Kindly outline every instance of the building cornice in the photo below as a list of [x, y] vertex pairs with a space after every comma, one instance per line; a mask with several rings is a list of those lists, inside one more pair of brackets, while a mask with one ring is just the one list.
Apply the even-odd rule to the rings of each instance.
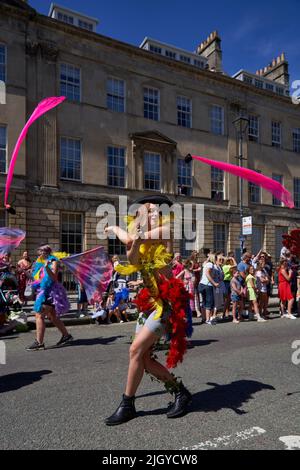
[[133, 45], [102, 35], [98, 33], [92, 32], [61, 22], [38, 13], [34, 10], [24, 11], [6, 4], [0, 4], [0, 12], [1, 10], [28, 21], [33, 21], [42, 26], [52, 29], [61, 31], [65, 33], [76, 37], [78, 43], [78, 38], [86, 39], [127, 53], [131, 55], [133, 54], [155, 64], [162, 64], [194, 77], [201, 77], [213, 82], [221, 86], [224, 85], [233, 90], [239, 90], [244, 93], [261, 96], [291, 106], [295, 106], [292, 102], [291, 98], [277, 95], [270, 91], [266, 90], [262, 90], [246, 83], [223, 74], [206, 70], [198, 69], [197, 67], [167, 58], [167, 57], [152, 53]]

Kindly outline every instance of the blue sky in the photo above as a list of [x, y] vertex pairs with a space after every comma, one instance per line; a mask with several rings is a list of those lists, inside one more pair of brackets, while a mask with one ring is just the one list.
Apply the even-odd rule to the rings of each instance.
[[[242, 68], [254, 73], [257, 69], [262, 68], [284, 51], [289, 61], [291, 80], [300, 80], [300, 30], [299, 26], [300, 12], [300, 0], [288, 0], [284, 2], [276, 0], [251, 0], [251, 2], [241, 2], [237, 0], [215, 0], [211, 1], [191, 0], [153, 0], [149, 2], [138, 0], [114, 0], [110, 2], [93, 0], [58, 0], [57, 3], [99, 19], [98, 32], [104, 35], [138, 46], [146, 36], [192, 51], [213, 31], [217, 29], [222, 39], [223, 65], [225, 71], [231, 75]], [[51, 2], [47, 0], [29, 0], [29, 4], [40, 12], [47, 15]]]

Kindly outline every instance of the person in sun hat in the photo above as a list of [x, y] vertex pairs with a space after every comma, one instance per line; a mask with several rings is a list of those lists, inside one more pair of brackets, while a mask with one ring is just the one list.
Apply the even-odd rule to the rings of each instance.
[[[129, 265], [125, 266], [119, 264], [115, 269], [123, 275], [128, 275], [140, 271], [144, 287], [136, 297], [135, 302], [138, 306], [140, 311], [135, 337], [130, 348], [130, 357], [126, 388], [119, 406], [115, 412], [104, 421], [106, 425], [119, 425], [136, 417], [135, 400], [135, 394], [142, 379], [144, 372], [147, 372], [163, 383], [168, 391], [175, 395], [175, 402], [167, 413], [167, 418], [176, 418], [185, 414], [192, 399], [191, 394], [177, 378], [169, 372], [168, 368], [173, 368], [182, 360], [187, 347], [186, 335], [190, 334], [186, 313], [189, 308], [189, 295], [182, 281], [173, 277], [171, 262], [173, 258], [173, 240], [171, 234], [170, 220], [162, 215], [161, 206], [172, 207], [172, 201], [165, 196], [157, 195], [150, 195], [137, 199], [134, 204], [139, 205], [134, 218], [129, 222], [128, 231], [116, 226], [106, 227], [106, 233], [113, 232], [126, 246]], [[153, 348], [162, 336], [171, 333], [170, 348], [167, 359], [167, 368], [158, 362], [153, 354]]]

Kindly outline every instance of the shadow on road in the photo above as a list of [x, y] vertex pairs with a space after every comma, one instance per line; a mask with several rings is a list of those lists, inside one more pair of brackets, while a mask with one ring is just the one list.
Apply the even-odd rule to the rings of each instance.
[[205, 346], [215, 342], [218, 342], [219, 340], [212, 339], [210, 340], [189, 340], [188, 343], [188, 349], [191, 348], [201, 346]]
[[[188, 413], [195, 412], [215, 412], [226, 408], [231, 410], [240, 415], [246, 414], [247, 412], [240, 409], [243, 404], [254, 398], [253, 395], [258, 392], [264, 390], [275, 390], [274, 386], [251, 380], [240, 380], [224, 385], [220, 385], [216, 383], [207, 383], [207, 385], [215, 387], [214, 388], [193, 394], [193, 400], [192, 404], [188, 410]], [[165, 414], [168, 409], [166, 408], [161, 408], [155, 410], [138, 412], [138, 416], [158, 415]], [[166, 393], [165, 392], [156, 392], [148, 395], [161, 394]], [[142, 395], [136, 398], [140, 398], [147, 395]]]
[[18, 389], [32, 384], [42, 379], [44, 375], [47, 375], [53, 372], [50, 370], [41, 370], [39, 371], [21, 372], [15, 373], [0, 377], [1, 382], [0, 383], [0, 393], [2, 393], [14, 390], [18, 390]]
[[59, 349], [67, 347], [80, 346], [106, 345], [109, 344], [115, 341], [119, 338], [123, 338], [125, 336], [123, 335], [117, 335], [119, 336], [114, 336], [106, 338], [90, 338], [76, 339], [64, 345], [60, 346], [59, 347], [55, 345], [47, 347], [46, 350], [55, 349]]
[[193, 394], [193, 402], [189, 411], [200, 411], [207, 412], [218, 411], [224, 408], [230, 409], [236, 413], [241, 415], [247, 413], [239, 408], [243, 405], [243, 404], [254, 398], [253, 395], [258, 392], [264, 390], [276, 390], [273, 386], [256, 381], [250, 380], [240, 380], [224, 385], [220, 385], [216, 383], [212, 383], [208, 382], [207, 385], [215, 387], [214, 388]]

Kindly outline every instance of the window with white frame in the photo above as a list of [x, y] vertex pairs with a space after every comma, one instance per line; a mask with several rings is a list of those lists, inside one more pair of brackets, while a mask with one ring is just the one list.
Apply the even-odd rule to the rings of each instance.
[[253, 80], [252, 77], [245, 75], [244, 74], [243, 81], [248, 84], [253, 84]]
[[294, 178], [294, 203], [296, 208], [300, 208], [300, 178]]
[[71, 101], [80, 102], [80, 68], [67, 64], [60, 64], [60, 94], [67, 97], [67, 99]]
[[[272, 178], [275, 182], [276, 181], [281, 184], [283, 183], [283, 176], [281, 175], [276, 174], [272, 174]], [[272, 204], [275, 206], [282, 206], [282, 204], [281, 200], [278, 199], [273, 196], [272, 200]]]
[[149, 50], [151, 50], [149, 51], [157, 54], [161, 54], [162, 53], [162, 49], [160, 47], [150, 44]]
[[93, 31], [93, 24], [87, 22], [79, 19], [78, 22], [78, 26], [81, 28], [91, 31]]
[[182, 159], [178, 159], [177, 161], [178, 183], [178, 194], [183, 195], [191, 196], [192, 194], [192, 162], [184, 163], [186, 162]]
[[266, 89], [270, 91], [274, 91], [274, 86], [275, 85], [268, 83], [265, 84]]
[[118, 112], [125, 112], [125, 84], [124, 80], [113, 78], [108, 78], [107, 83], [107, 106], [110, 110]]
[[180, 126], [190, 128], [192, 127], [192, 103], [190, 99], [185, 97], [179, 96], [177, 98], [177, 124]]
[[255, 79], [254, 82], [255, 87], [260, 88], [258, 89], [263, 89], [263, 82], [261, 80]]
[[218, 135], [223, 135], [224, 133], [224, 108], [220, 106], [214, 104], [211, 108], [211, 132]]
[[258, 142], [259, 138], [259, 120], [258, 116], [253, 115], [249, 115], [249, 121], [248, 132], [248, 136], [250, 141]]
[[159, 90], [153, 88], [145, 87], [144, 88], [144, 116], [145, 118], [157, 121], [159, 120], [160, 112], [160, 95]]
[[196, 59], [194, 59], [194, 65], [199, 68], [204, 69], [205, 67], [205, 65], [203, 61]]
[[[258, 204], [261, 203], [261, 190], [260, 186], [257, 185], [250, 182], [249, 182], [248, 186], [249, 194], [249, 202], [254, 204]], [[261, 171], [255, 170], [257, 173], [261, 173]]]
[[281, 87], [276, 86], [276, 90], [275, 88], [277, 94], [281, 96], [285, 95], [284, 94], [284, 89]]
[[180, 54], [179, 58], [182, 62], [190, 64], [191, 62], [191, 61], [190, 57]]
[[160, 185], [161, 165], [161, 158], [160, 154], [149, 152], [145, 152], [144, 157], [144, 188], [152, 190], [160, 190], [161, 184]]
[[165, 56], [172, 59], [176, 59], [176, 52], [171, 51], [166, 49], [165, 52]]
[[196, 240], [196, 221], [194, 220], [190, 220], [184, 219], [182, 225], [182, 235], [180, 241], [180, 252], [182, 256], [182, 257], [187, 258], [189, 257], [194, 249], [194, 244]]
[[293, 151], [299, 153], [300, 153], [300, 128], [297, 128], [293, 129]]
[[[108, 254], [111, 256], [116, 255], [123, 256], [121, 255], [126, 255], [126, 245], [120, 241], [118, 237], [115, 236], [114, 238], [110, 237], [108, 239]], [[119, 216], [117, 216], [116, 224], [119, 225]]]
[[214, 224], [213, 227], [213, 248], [214, 252], [222, 252], [225, 254], [227, 251], [227, 234], [226, 225], [224, 224]]
[[0, 124], [0, 172], [2, 173], [6, 173], [7, 161], [7, 131], [6, 126], [1, 126]]
[[60, 170], [61, 168], [60, 177], [63, 179], [73, 180], [77, 181], [81, 181], [81, 163], [82, 159], [81, 152], [81, 142], [79, 139], [75, 139], [66, 137], [61, 137], [60, 142]]
[[6, 46], [2, 44], [0, 44], [0, 81], [6, 82]]
[[272, 146], [277, 147], [281, 147], [281, 123], [276, 121], [272, 121], [271, 125], [272, 135]]
[[83, 214], [79, 213], [67, 212], [62, 212], [61, 215], [61, 247], [62, 251], [71, 254], [77, 254], [83, 252]]
[[108, 186], [121, 187], [125, 187], [125, 148], [109, 146], [107, 149], [108, 181]]
[[211, 198], [216, 201], [220, 201], [224, 200], [224, 171], [217, 168], [211, 167]]
[[58, 12], [57, 17], [58, 20], [66, 23], [69, 24], [73, 25], [74, 23], [74, 18], [72, 16]]

